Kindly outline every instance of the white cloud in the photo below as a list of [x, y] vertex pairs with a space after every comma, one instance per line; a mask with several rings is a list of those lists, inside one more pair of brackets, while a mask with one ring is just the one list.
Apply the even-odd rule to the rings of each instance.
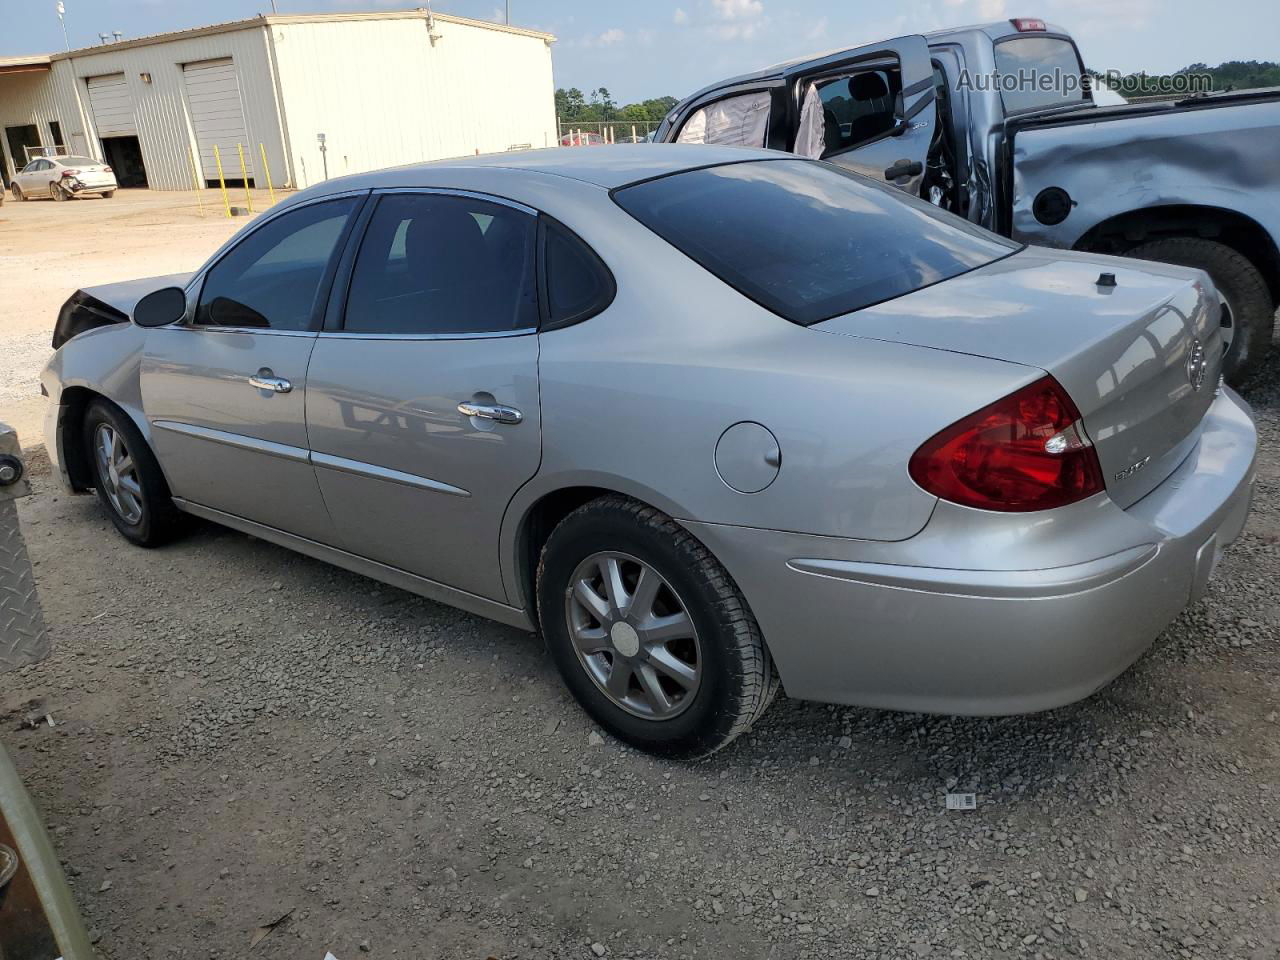
[[750, 20], [758, 18], [763, 14], [763, 0], [712, 0], [712, 6], [719, 19], [732, 21], [743, 20]]
[[627, 36], [624, 30], [615, 27], [607, 29], [601, 33], [585, 37], [576, 43], [580, 46], [590, 48], [615, 46], [624, 42]]
[[689, 20], [689, 15], [683, 8], [677, 8], [673, 15], [673, 21], [675, 24], [682, 25], [687, 24]]

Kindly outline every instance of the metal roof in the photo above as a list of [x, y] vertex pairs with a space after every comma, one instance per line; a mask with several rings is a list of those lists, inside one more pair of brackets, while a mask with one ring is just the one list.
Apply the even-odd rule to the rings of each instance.
[[557, 39], [550, 33], [441, 13], [429, 13], [424, 7], [408, 10], [360, 13], [338, 13], [283, 15], [260, 15], [246, 19], [133, 38], [43, 55], [44, 62], [115, 51], [185, 39], [238, 31], [267, 26], [303, 23], [369, 21], [373, 20], [426, 19], [432, 16], [436, 22], [456, 24], [541, 39], [549, 43]]

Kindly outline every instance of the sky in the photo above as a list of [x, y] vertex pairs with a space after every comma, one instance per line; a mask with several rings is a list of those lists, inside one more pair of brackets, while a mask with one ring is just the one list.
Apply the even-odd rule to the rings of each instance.
[[[1097, 70], [1166, 72], [1201, 61], [1212, 66], [1226, 60], [1271, 60], [1280, 57], [1280, 3], [1271, 0], [898, 0], [893, 4], [847, 0], [510, 0], [512, 24], [555, 33], [554, 61], [556, 85], [590, 90], [604, 86], [619, 104], [666, 95], [681, 97], [719, 79], [794, 57], [909, 34], [1018, 16], [1042, 17], [1075, 35], [1087, 65]], [[237, 19], [271, 11], [269, 0], [66, 0], [66, 24], [72, 47], [96, 44], [99, 33], [118, 30], [131, 37]], [[52, 51], [64, 48], [54, 0], [0, 0], [0, 56]], [[427, 0], [275, 0], [280, 14], [411, 8]], [[435, 12], [502, 21], [504, 0], [434, 0]]]

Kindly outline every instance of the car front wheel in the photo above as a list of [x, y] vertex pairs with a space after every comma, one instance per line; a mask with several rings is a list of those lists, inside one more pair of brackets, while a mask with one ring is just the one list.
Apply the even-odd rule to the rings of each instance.
[[759, 628], [746, 602], [723, 567], [695, 537], [657, 510], [624, 497], [610, 496], [590, 502], [569, 515], [554, 529], [541, 554], [538, 576], [538, 612], [543, 635], [565, 683], [590, 715], [603, 727], [622, 740], [649, 751], [687, 759], [709, 755], [729, 743], [759, 719], [778, 690], [778, 680]]
[[166, 482], [155, 458], [135, 424], [117, 407], [103, 400], [95, 400], [86, 411], [83, 425], [87, 457], [92, 469], [97, 496], [119, 532], [133, 543], [146, 547], [157, 546], [172, 539], [182, 529], [184, 516], [174, 505]]

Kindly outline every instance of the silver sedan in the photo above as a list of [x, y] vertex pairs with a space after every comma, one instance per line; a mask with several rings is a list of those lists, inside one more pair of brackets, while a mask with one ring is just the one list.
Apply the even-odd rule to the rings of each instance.
[[1021, 247], [892, 190], [826, 164], [760, 151], [676, 145], [507, 153], [336, 179], [298, 194], [253, 221], [193, 275], [82, 289], [63, 307], [46, 373], [48, 446], [69, 489], [95, 490], [121, 534], [144, 547], [170, 540], [193, 514], [542, 636], [571, 691], [601, 726], [643, 748], [691, 758], [716, 750], [758, 721], [781, 685], [793, 698], [968, 715], [1038, 711], [1088, 696], [1124, 670], [1200, 593], [1250, 509], [1256, 440], [1249, 408], [1222, 384], [1218, 301], [1207, 275], [1179, 267]]

